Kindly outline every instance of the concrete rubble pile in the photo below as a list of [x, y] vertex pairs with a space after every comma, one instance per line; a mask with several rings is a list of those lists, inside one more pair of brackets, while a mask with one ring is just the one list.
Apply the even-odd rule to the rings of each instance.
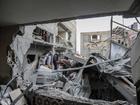
[[136, 99], [136, 89], [133, 83], [130, 62], [130, 58], [126, 56], [119, 58], [111, 60], [104, 57], [98, 53], [94, 53], [89, 56], [89, 58], [85, 58], [79, 55], [72, 53], [66, 53], [61, 56], [56, 62], [61, 66], [54, 69], [48, 65], [41, 64], [42, 60], [41, 54], [42, 56], [45, 51], [40, 47], [35, 47], [33, 44], [33, 40], [27, 40], [27, 36], [21, 36], [17, 35], [10, 47], [11, 49], [8, 53], [8, 63], [11, 67], [13, 71], [13, 77], [6, 86], [1, 87], [1, 92], [0, 103], [3, 105], [62, 105], [98, 105], [96, 104], [103, 105], [129, 105], [136, 104], [137, 100]]

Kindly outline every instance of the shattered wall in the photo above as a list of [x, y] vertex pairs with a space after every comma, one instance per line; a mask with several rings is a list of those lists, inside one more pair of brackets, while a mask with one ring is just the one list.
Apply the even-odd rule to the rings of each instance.
[[[57, 33], [57, 25], [56, 23], [52, 23], [52, 24], [33, 25], [25, 26], [24, 29], [24, 34], [21, 36], [17, 34], [10, 46], [13, 51], [14, 51], [15, 57], [15, 63], [12, 68], [13, 72], [12, 75], [14, 76], [18, 73], [24, 72], [23, 74], [23, 78], [26, 80], [30, 80], [30, 75], [34, 72], [38, 62], [39, 58], [40, 55], [44, 54], [47, 50], [43, 44], [39, 46], [38, 44], [34, 43], [35, 40], [33, 36], [33, 32], [36, 27], [36, 26], [49, 32], [53, 33], [53, 35]], [[28, 62], [30, 56], [34, 57], [32, 62], [30, 61]]]

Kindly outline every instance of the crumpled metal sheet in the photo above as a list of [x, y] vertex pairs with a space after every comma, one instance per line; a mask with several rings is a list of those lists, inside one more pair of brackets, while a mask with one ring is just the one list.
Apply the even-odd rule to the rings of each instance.
[[[117, 61], [112, 61], [112, 64], [114, 65], [111, 65], [107, 63], [102, 64], [98, 65], [102, 68], [98, 70], [102, 73], [109, 74], [110, 75], [119, 78], [117, 77], [122, 77], [122, 76], [131, 78], [132, 80], [132, 74], [131, 70], [127, 70], [129, 69], [125, 67], [125, 63], [126, 65], [129, 61], [130, 63], [130, 58], [123, 58]], [[97, 62], [104, 62], [101, 60], [104, 60], [98, 57], [95, 58], [99, 61]]]
[[127, 70], [124, 66], [120, 66], [116, 65], [113, 67], [109, 67], [102, 71], [101, 72], [111, 75], [115, 77], [122, 77], [123, 76], [128, 77], [132, 77], [132, 73]]

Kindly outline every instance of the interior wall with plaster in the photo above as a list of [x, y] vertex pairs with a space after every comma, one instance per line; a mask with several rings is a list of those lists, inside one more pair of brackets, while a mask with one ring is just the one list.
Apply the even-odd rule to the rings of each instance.
[[12, 72], [10, 68], [7, 63], [7, 54], [8, 46], [11, 44], [13, 36], [14, 36], [18, 29], [18, 26], [8, 26], [10, 27], [6, 27], [0, 28], [0, 84], [2, 84], [8, 82], [11, 78], [12, 74], [11, 76]]

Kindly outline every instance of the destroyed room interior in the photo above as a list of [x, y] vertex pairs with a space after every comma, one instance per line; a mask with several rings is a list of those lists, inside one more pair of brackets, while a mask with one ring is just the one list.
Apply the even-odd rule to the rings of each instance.
[[70, 1], [62, 0], [26, 0], [22, 1], [16, 0], [0, 0], [0, 78], [0, 105], [140, 105], [140, 27], [140, 0], [90, 0], [68, 0]]

